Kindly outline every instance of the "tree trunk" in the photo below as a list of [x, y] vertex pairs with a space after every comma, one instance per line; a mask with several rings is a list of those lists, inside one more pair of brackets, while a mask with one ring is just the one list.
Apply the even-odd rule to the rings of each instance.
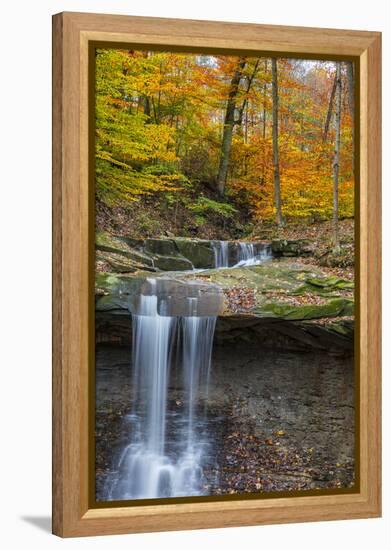
[[354, 119], [355, 104], [354, 81], [354, 71], [353, 62], [349, 61], [351, 62], [346, 62], [346, 69], [348, 86], [349, 106], [350, 113], [352, 126], [352, 172], [354, 175], [355, 157], [355, 142]]
[[336, 74], [333, 84], [333, 86], [330, 97], [328, 109], [325, 123], [323, 135], [323, 142], [326, 142], [329, 130], [333, 108], [334, 100], [336, 91], [337, 83], [337, 76]]
[[[266, 102], [267, 88], [266, 79], [263, 85], [263, 113], [262, 117], [263, 123], [263, 130], [262, 134], [264, 140], [266, 137]], [[268, 61], [269, 60], [265, 59], [264, 64], [265, 78], [267, 73], [268, 67]]]
[[352, 126], [354, 122], [354, 111], [355, 107], [354, 94], [354, 80], [353, 63], [350, 61], [346, 63], [347, 79], [348, 85], [349, 101], [349, 105], [350, 113], [352, 121]]
[[148, 96], [144, 96], [144, 114], [149, 117], [147, 121], [148, 122], [151, 115], [150, 99]]
[[238, 63], [233, 76], [231, 80], [228, 97], [225, 116], [221, 149], [220, 160], [217, 182], [217, 187], [218, 193], [222, 196], [224, 195], [225, 187], [227, 178], [232, 141], [233, 130], [235, 122], [235, 116], [236, 102], [240, 83], [246, 63], [246, 58], [239, 58]]
[[336, 100], [335, 123], [336, 128], [334, 157], [333, 164], [333, 242], [334, 252], [339, 250], [338, 219], [339, 188], [339, 174], [340, 152], [341, 121], [341, 100], [342, 96], [341, 75], [341, 62], [336, 62]]
[[273, 126], [272, 124], [273, 154], [274, 180], [274, 199], [276, 211], [276, 222], [279, 226], [283, 225], [280, 184], [279, 157], [278, 134], [278, 103], [279, 99], [278, 92], [277, 63], [276, 58], [272, 58], [272, 93], [273, 107], [272, 112]]
[[250, 91], [252, 84], [257, 72], [260, 60], [261, 59], [257, 59], [256, 63], [254, 64], [253, 71], [251, 75], [251, 76], [246, 78], [247, 84], [245, 90], [244, 101], [243, 99], [242, 105], [238, 110], [238, 119], [234, 122], [240, 126], [241, 126], [243, 118], [243, 113], [247, 107], [248, 105], [248, 95]]

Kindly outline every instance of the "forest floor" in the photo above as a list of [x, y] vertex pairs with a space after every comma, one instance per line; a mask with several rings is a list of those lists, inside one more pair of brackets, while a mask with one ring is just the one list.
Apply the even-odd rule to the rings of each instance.
[[354, 219], [346, 219], [339, 222], [339, 228], [340, 250], [336, 254], [333, 250], [331, 235], [332, 235], [332, 225], [331, 221], [318, 222], [310, 224], [303, 223], [288, 225], [280, 229], [276, 227], [268, 228], [260, 226], [254, 229], [253, 236], [255, 241], [257, 237], [267, 238], [271, 239], [275, 238], [291, 240], [302, 239], [307, 239], [310, 241], [314, 251], [313, 255], [309, 257], [299, 257], [296, 261], [320, 266], [325, 273], [354, 281], [355, 236]]
[[[97, 200], [96, 205], [96, 223], [97, 229], [107, 231], [119, 235], [125, 235], [135, 238], [174, 236], [209, 239], [228, 240], [240, 239], [250, 234], [253, 227], [249, 210], [238, 202], [229, 201], [232, 210], [227, 213], [224, 209], [225, 202], [221, 202], [214, 192], [203, 186], [194, 186], [193, 190], [172, 200], [170, 195], [165, 194], [142, 197], [139, 201], [130, 202], [126, 207], [122, 206], [110, 207]], [[219, 209], [223, 204], [223, 210]]]

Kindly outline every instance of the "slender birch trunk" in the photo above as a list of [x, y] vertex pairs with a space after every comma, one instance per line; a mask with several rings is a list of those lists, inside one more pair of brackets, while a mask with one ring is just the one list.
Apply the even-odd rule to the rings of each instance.
[[336, 132], [335, 135], [335, 144], [333, 164], [333, 243], [334, 251], [338, 251], [339, 249], [338, 215], [339, 199], [339, 177], [340, 157], [341, 135], [341, 101], [342, 97], [341, 82], [341, 62], [336, 62], [336, 100], [335, 123]]
[[353, 62], [349, 61], [350, 62], [346, 62], [346, 70], [348, 87], [349, 107], [350, 114], [352, 123], [352, 172], [354, 175], [355, 159], [355, 134], [354, 130], [355, 126], [354, 121], [355, 101], [354, 78], [354, 69]]
[[272, 114], [273, 122], [272, 126], [273, 154], [274, 180], [274, 199], [276, 211], [276, 222], [278, 226], [283, 226], [283, 221], [281, 199], [279, 162], [279, 157], [278, 134], [279, 136], [278, 124], [279, 108], [278, 104], [279, 100], [278, 91], [278, 85], [277, 62], [276, 58], [272, 58], [272, 97], [273, 103]]
[[326, 142], [329, 130], [333, 108], [334, 100], [336, 91], [337, 83], [337, 75], [336, 75], [334, 80], [332, 89], [329, 102], [327, 114], [324, 128], [323, 137], [323, 142]]

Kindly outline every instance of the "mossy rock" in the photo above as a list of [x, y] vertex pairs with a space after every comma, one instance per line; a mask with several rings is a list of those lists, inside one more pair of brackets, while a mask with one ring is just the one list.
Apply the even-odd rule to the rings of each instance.
[[194, 239], [177, 238], [173, 240], [179, 253], [190, 261], [195, 268], [206, 269], [213, 268], [215, 264], [214, 253], [212, 246], [211, 241]]
[[305, 266], [282, 259], [253, 266], [245, 266], [233, 269], [213, 269], [199, 273], [186, 275], [189, 278], [195, 277], [200, 278], [205, 278], [211, 282], [221, 285], [224, 288], [236, 287], [240, 286], [244, 287], [257, 289], [258, 292], [281, 291], [292, 293], [304, 285], [307, 277], [314, 277], [322, 275], [321, 271], [312, 266]]
[[[304, 322], [326, 318], [331, 320], [324, 329], [317, 328], [316, 330], [325, 330], [348, 339], [352, 337], [353, 329], [346, 318], [354, 315], [353, 285], [351, 281], [325, 276], [317, 267], [290, 262], [286, 260], [277, 260], [254, 266], [231, 269], [214, 269], [190, 273], [180, 273], [181, 268], [188, 268], [188, 261], [179, 256], [169, 257], [164, 256], [158, 259], [164, 264], [157, 263], [164, 269], [176, 271], [175, 280], [190, 283], [202, 283], [208, 285], [217, 285], [224, 293], [224, 305], [220, 315], [228, 317], [237, 315], [248, 318], [281, 321]], [[128, 307], [129, 300], [140, 292], [140, 286], [151, 274], [144, 271], [126, 275], [97, 274], [96, 283], [98, 291], [97, 308], [106, 311]], [[244, 297], [251, 296], [254, 302], [242, 312], [236, 308], [236, 288], [239, 298], [241, 289], [245, 289]], [[167, 277], [164, 271], [152, 274], [155, 279]]]
[[128, 246], [125, 242], [118, 238], [112, 235], [107, 232], [97, 232], [95, 236], [95, 242], [96, 250], [107, 252], [112, 252], [117, 254], [128, 255], [130, 251]]
[[149, 238], [145, 240], [144, 247], [145, 251], [155, 255], [156, 254], [162, 256], [170, 256], [170, 257], [178, 255], [178, 250], [174, 243], [171, 239], [167, 239], [161, 238], [162, 239], [155, 238]]
[[118, 236], [117, 238], [128, 245], [129, 247], [134, 249], [143, 250], [144, 246], [144, 239], [139, 239], [126, 236]]
[[[292, 320], [317, 319], [324, 317], [337, 317], [353, 315], [353, 285], [351, 281], [325, 276], [316, 266], [304, 265], [281, 259], [264, 263], [260, 265], [231, 269], [209, 270], [194, 274], [185, 274], [187, 279], [198, 278], [220, 286], [227, 294], [226, 315], [234, 314], [229, 297], [232, 293], [232, 289], [252, 289], [254, 293], [254, 304], [247, 313], [264, 318]], [[299, 300], [302, 295], [304, 300]]]
[[113, 252], [97, 250], [95, 259], [103, 261], [109, 264], [112, 272], [119, 273], [132, 273], [141, 270], [147, 270], [152, 272], [156, 270], [153, 264], [153, 259], [146, 256], [140, 253], [133, 252], [135, 253], [124, 254]]
[[332, 289], [339, 289], [343, 290], [345, 289], [354, 290], [354, 283], [351, 281], [345, 280], [341, 278], [334, 276], [323, 276], [321, 277], [307, 277], [306, 280], [307, 283], [313, 286], [318, 287], [329, 290]]
[[96, 255], [97, 259], [107, 262], [111, 267], [114, 272], [123, 273], [136, 271], [146, 269], [150, 271], [155, 271], [153, 258], [149, 255], [137, 249], [130, 247], [130, 243], [125, 240], [121, 237], [117, 237], [105, 232], [100, 232], [96, 234]]
[[183, 257], [179, 256], [166, 256], [154, 255], [154, 266], [160, 270], [165, 271], [179, 271], [192, 270], [193, 267], [191, 262], [187, 259]]
[[340, 319], [342, 320], [337, 320], [324, 327], [334, 333], [336, 333], [341, 336], [345, 337], [349, 339], [353, 338], [354, 332], [354, 321], [350, 320]]
[[265, 304], [261, 307], [256, 307], [253, 311], [257, 316], [271, 318], [289, 320], [304, 320], [353, 315], [354, 307], [353, 301], [343, 298], [330, 300], [327, 304], [317, 304], [294, 306], [288, 303], [273, 302]]
[[310, 276], [305, 278], [305, 284], [292, 293], [295, 295], [302, 295], [308, 292], [322, 296], [338, 296], [341, 290], [346, 291], [354, 291], [354, 282], [346, 280], [333, 276], [329, 277], [325, 276], [319, 277], [314, 277]]
[[95, 280], [95, 287], [98, 294], [96, 296], [96, 311], [129, 310], [129, 301], [132, 296], [139, 293], [140, 289], [148, 274], [142, 272], [140, 276], [116, 275], [109, 273], [96, 273]]
[[129, 258], [119, 254], [111, 252], [96, 251], [96, 259], [102, 261], [106, 262], [110, 267], [110, 271], [117, 273], [131, 273], [137, 271], [138, 268], [134, 261]]
[[313, 250], [311, 246], [311, 241], [304, 239], [291, 240], [281, 239], [273, 239], [271, 245], [273, 253], [284, 256], [289, 257], [299, 256], [303, 255], [307, 256], [312, 254]]

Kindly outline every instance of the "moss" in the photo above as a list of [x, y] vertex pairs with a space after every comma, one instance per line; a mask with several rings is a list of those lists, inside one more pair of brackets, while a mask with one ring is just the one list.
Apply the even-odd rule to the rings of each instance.
[[[311, 266], [305, 266], [284, 260], [267, 262], [261, 265], [234, 269], [208, 270], [196, 273], [177, 273], [175, 277], [177, 281], [199, 280], [209, 284], [217, 284], [222, 290], [241, 289], [254, 289], [255, 303], [246, 311], [246, 315], [263, 318], [297, 321], [326, 318], [332, 319], [338, 324], [328, 323], [326, 329], [342, 336], [349, 336], [352, 330], [346, 322], [338, 321], [340, 317], [350, 316], [354, 314], [354, 302], [352, 297], [346, 296], [353, 283], [336, 278], [324, 276], [321, 271]], [[112, 302], [104, 296], [98, 307], [111, 308], [118, 308], [118, 295], [133, 295], [138, 292], [141, 284], [150, 274], [142, 271], [134, 274], [113, 276], [105, 274], [97, 274], [96, 287], [116, 297]], [[187, 262], [179, 256], [173, 257], [161, 257], [162, 262]], [[300, 300], [290, 298], [307, 293], [310, 303], [300, 304]], [[227, 300], [223, 314], [227, 316], [234, 314]], [[180, 269], [178, 265], [171, 263], [161, 267], [172, 269]], [[164, 271], [152, 275], [156, 277], [165, 277]], [[311, 300], [311, 296], [322, 295], [321, 299]]]
[[327, 277], [307, 277], [306, 282], [311, 285], [325, 289], [354, 289], [354, 283], [334, 276]]
[[266, 304], [261, 307], [257, 307], [253, 312], [259, 316], [288, 320], [300, 320], [321, 318], [328, 317], [335, 317], [345, 315], [352, 315], [354, 308], [353, 301], [343, 298], [341, 298], [332, 300], [326, 304], [296, 306], [292, 306], [291, 304], [275, 302]]
[[350, 338], [352, 337], [354, 330], [354, 325], [353, 321], [349, 321], [341, 320], [342, 321], [337, 321], [327, 325], [326, 329], [345, 337]]

